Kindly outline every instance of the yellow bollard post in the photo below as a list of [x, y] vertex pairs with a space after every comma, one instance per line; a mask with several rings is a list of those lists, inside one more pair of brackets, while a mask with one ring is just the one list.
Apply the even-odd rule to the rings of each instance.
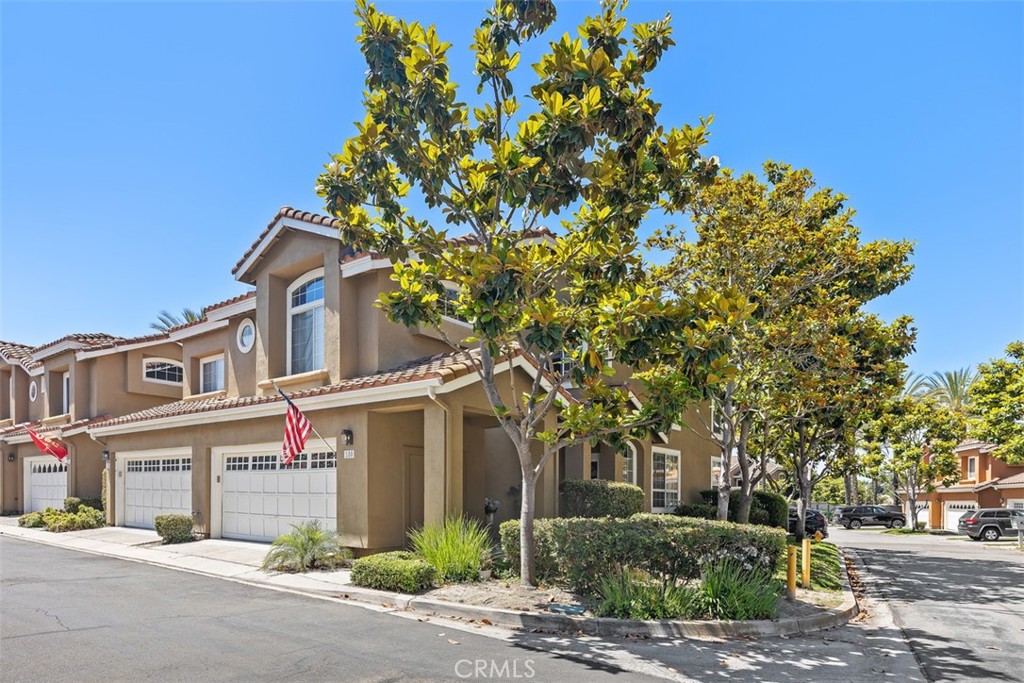
[[808, 589], [810, 588], [811, 561], [811, 546], [810, 539], [804, 537], [802, 551], [802, 584], [803, 588]]
[[793, 545], [789, 545], [787, 549], [788, 550], [787, 565], [787, 599], [794, 600], [796, 595], [797, 557], [797, 548]]

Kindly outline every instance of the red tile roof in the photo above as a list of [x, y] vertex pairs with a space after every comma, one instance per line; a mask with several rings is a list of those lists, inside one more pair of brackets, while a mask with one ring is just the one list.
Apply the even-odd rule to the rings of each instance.
[[1014, 487], [1024, 487], [1024, 472], [1000, 479], [997, 488]]
[[[293, 392], [288, 396], [293, 400], [339, 393], [360, 389], [365, 389], [406, 383], [427, 379], [451, 380], [475, 371], [470, 356], [477, 353], [470, 351], [460, 351], [426, 357], [397, 367], [391, 370], [343, 380], [339, 383], [316, 388]], [[186, 400], [171, 403], [107, 420], [94, 426], [103, 427], [141, 422], [161, 418], [204, 413], [232, 408], [246, 407], [271, 403], [284, 400], [277, 394], [270, 395]]]
[[256, 250], [262, 241], [271, 231], [277, 222], [283, 218], [289, 218], [317, 225], [340, 228], [343, 224], [336, 219], [331, 217], [306, 211], [302, 211], [288, 206], [283, 206], [269, 222], [266, 227], [238, 261], [232, 270], [232, 274], [236, 275], [244, 263]]
[[220, 302], [206, 306], [202, 310], [202, 317], [205, 318], [208, 312], [222, 308], [248, 299], [254, 298], [256, 295], [255, 289]]
[[99, 347], [114, 342], [124, 342], [125, 338], [104, 333], [72, 333], [65, 336], [32, 349], [33, 354], [37, 353], [67, 341], [71, 341], [80, 343], [91, 348]]
[[32, 347], [22, 344], [14, 342], [9, 342], [0, 340], [0, 354], [4, 359], [13, 364], [18, 363], [24, 364], [26, 360], [32, 362], [30, 358]]
[[151, 341], [169, 340], [169, 335], [165, 331], [131, 338], [115, 338], [111, 341], [105, 343], [92, 345], [89, 350], [113, 349], [122, 346], [143, 343]]
[[7, 439], [28, 435], [27, 428], [31, 428], [37, 433], [41, 435], [55, 436], [59, 439], [64, 433], [97, 423], [105, 422], [110, 419], [109, 414], [90, 418], [86, 418], [64, 423], [44, 425], [39, 422], [32, 422], [19, 424], [0, 431], [0, 439]]

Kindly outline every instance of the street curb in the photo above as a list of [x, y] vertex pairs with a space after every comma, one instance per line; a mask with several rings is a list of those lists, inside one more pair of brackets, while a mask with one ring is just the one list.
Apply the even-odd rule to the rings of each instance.
[[[247, 576], [240, 578], [199, 570], [165, 562], [76, 547], [29, 533], [19, 533], [0, 528], [1, 535], [74, 551], [110, 557], [273, 589], [314, 596], [337, 598], [391, 609], [421, 613], [427, 616], [472, 621], [511, 629], [606, 637], [687, 638], [766, 637], [798, 634], [825, 630], [844, 625], [860, 611], [851, 587], [845, 560], [840, 577], [844, 596], [841, 605], [816, 615], [775, 620], [735, 621], [656, 620], [648, 621], [563, 615], [490, 608], [450, 602], [413, 595], [405, 595], [348, 585], [343, 587], [326, 586], [322, 588], [285, 586]], [[845, 549], [840, 549], [843, 557], [849, 554]]]

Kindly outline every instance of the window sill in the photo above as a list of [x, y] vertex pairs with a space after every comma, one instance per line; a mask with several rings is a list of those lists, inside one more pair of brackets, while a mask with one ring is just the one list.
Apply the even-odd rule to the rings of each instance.
[[70, 421], [70, 415], [67, 413], [63, 413], [61, 414], [42, 419], [41, 422], [42, 425], [50, 425], [64, 423]]
[[216, 390], [218, 391], [213, 391], [190, 395], [183, 398], [183, 401], [192, 401], [212, 399], [225, 398], [227, 394], [226, 390]]
[[9, 418], [0, 420], [0, 429], [8, 428], [14, 425], [13, 418]]
[[330, 378], [327, 369], [321, 369], [313, 371], [285, 376], [261, 381], [257, 384], [258, 388], [264, 391], [273, 391], [276, 383], [277, 386], [284, 387], [305, 384], [323, 383]]

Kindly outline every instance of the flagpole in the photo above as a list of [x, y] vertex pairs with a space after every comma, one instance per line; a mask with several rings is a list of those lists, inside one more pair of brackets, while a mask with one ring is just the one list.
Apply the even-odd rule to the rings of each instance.
[[[328, 449], [331, 452], [336, 454], [337, 452], [336, 446], [332, 447], [316, 429], [313, 425], [311, 421], [309, 421], [310, 429], [321, 441]], [[294, 405], [292, 402], [275, 381], [271, 380], [273, 386], [286, 401], [288, 403]]]

